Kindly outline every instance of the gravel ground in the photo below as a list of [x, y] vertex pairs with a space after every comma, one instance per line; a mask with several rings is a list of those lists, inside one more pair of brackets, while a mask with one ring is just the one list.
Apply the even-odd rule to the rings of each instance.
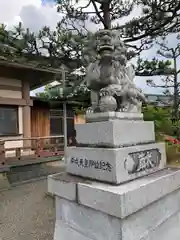
[[1, 192], [0, 193], [0, 240], [53, 240], [53, 236], [55, 220], [55, 207], [53, 198], [50, 197], [45, 194], [47, 189], [47, 180], [43, 180], [30, 183], [15, 187], [13, 189]]

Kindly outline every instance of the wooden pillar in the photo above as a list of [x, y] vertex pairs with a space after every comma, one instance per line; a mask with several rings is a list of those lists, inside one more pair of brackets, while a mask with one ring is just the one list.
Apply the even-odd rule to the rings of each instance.
[[[27, 81], [23, 81], [22, 84], [22, 97], [26, 102], [27, 105], [23, 107], [23, 137], [26, 138], [30, 138], [31, 136], [31, 115], [30, 98], [30, 89], [29, 82]], [[29, 146], [30, 146], [30, 141], [24, 141], [24, 147]]]

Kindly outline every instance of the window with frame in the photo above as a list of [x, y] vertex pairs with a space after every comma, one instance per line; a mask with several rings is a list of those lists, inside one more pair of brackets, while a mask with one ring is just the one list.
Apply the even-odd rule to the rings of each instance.
[[[53, 109], [51, 109], [50, 112], [50, 132], [51, 136], [62, 135], [64, 134], [64, 129], [63, 127], [64, 123], [63, 116], [63, 110]], [[67, 137], [70, 137], [74, 135], [74, 112], [72, 110], [68, 110], [67, 113]]]
[[18, 115], [18, 107], [14, 106], [2, 106], [1, 104], [0, 109], [0, 136], [11, 136], [18, 135], [19, 133]]

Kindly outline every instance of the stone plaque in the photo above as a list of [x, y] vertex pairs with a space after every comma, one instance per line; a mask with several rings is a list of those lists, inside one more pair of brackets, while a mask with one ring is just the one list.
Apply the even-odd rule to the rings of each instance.
[[130, 174], [147, 170], [159, 166], [161, 158], [161, 154], [159, 150], [157, 149], [149, 149], [151, 150], [147, 150], [135, 152], [129, 153], [127, 158], [125, 160], [124, 164], [125, 168], [128, 172]]

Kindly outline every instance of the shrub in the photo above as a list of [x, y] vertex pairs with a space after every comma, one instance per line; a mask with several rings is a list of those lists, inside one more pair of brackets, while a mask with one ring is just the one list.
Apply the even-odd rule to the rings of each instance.
[[180, 161], [180, 145], [172, 144], [170, 143], [166, 143], [166, 147], [167, 161], [168, 163], [173, 162]]

